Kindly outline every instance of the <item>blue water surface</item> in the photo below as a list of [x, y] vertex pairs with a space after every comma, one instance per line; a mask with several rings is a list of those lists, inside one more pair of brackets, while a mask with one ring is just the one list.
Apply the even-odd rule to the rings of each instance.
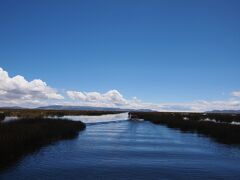
[[178, 130], [172, 129], [159, 125], [155, 125], [149, 122], [127, 121], [118, 121], [113, 122], [88, 124], [86, 130], [81, 132], [77, 139], [61, 141], [52, 145], [43, 148], [38, 152], [32, 155], [27, 156], [15, 166], [1, 174], [0, 179], [17, 180], [36, 179], [82, 179], [86, 180], [91, 179], [116, 180], [120, 179], [124, 180], [129, 179], [149, 180], [164, 179], [240, 179], [240, 147], [220, 144], [207, 137], [202, 137], [196, 134], [190, 133], [184, 133]]

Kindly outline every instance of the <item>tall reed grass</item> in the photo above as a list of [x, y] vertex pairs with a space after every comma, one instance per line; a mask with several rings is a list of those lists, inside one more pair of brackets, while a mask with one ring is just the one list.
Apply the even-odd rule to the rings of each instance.
[[151, 122], [155, 124], [160, 124], [165, 125], [171, 128], [179, 129], [186, 132], [190, 132], [199, 133], [215, 139], [217, 141], [222, 143], [231, 144], [240, 144], [240, 125], [235, 125], [231, 122], [240, 122], [240, 115], [222, 114], [215, 114], [211, 113], [207, 114], [203, 113], [185, 113], [151, 112], [143, 113], [141, 112], [134, 112], [129, 114], [133, 119], [136, 118], [143, 119]]
[[29, 119], [25, 118], [5, 123], [0, 123], [0, 169], [3, 169], [8, 166], [14, 163], [20, 159], [25, 155], [29, 153], [32, 153], [38, 150], [42, 147], [60, 140], [66, 139], [70, 139], [75, 137], [78, 135], [79, 131], [85, 129], [85, 124], [81, 122], [59, 119], [55, 119], [31, 118]]

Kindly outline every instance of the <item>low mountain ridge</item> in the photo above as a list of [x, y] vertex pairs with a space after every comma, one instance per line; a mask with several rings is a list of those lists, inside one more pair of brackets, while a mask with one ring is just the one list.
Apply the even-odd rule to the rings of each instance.
[[90, 110], [97, 111], [120, 111], [118, 112], [127, 111], [136, 111], [149, 112], [153, 112], [153, 110], [147, 109], [127, 109], [117, 108], [105, 107], [101, 107], [85, 106], [69, 106], [55, 105], [51, 105], [49, 106], [45, 106], [36, 108], [36, 109], [47, 110], [79, 110], [92, 111]]
[[208, 111], [205, 113], [220, 113], [233, 114], [240, 114], [240, 110], [214, 110], [212, 111]]

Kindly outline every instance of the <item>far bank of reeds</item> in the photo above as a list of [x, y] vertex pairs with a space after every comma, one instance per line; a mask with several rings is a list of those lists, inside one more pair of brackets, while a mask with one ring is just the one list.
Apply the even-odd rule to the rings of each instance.
[[[83, 110], [50, 110], [32, 109], [6, 109], [2, 108], [1, 110], [0, 108], [0, 119], [1, 117], [1, 113], [4, 113], [5, 116], [11, 116], [24, 118], [28, 118], [45, 117], [57, 116], [60, 117], [70, 115], [86, 115], [93, 116], [110, 114], [114, 114], [121, 113], [121, 111], [99, 111], [91, 110], [87, 111]], [[122, 112], [124, 112], [123, 110]]]
[[233, 114], [219, 114], [207, 113], [209, 114], [203, 113], [182, 113], [160, 112], [135, 112], [130, 113], [131, 119], [137, 118], [152, 122], [152, 123], [165, 125], [171, 128], [181, 129], [182, 131], [191, 132], [202, 134], [215, 139], [217, 141], [222, 143], [233, 144], [240, 144], [240, 124], [238, 125], [240, 121], [240, 115]]

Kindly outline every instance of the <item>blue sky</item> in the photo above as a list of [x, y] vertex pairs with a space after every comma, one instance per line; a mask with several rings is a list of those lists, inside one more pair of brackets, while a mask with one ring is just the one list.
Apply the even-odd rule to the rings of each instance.
[[29, 81], [36, 79], [40, 79], [61, 93], [66, 94], [66, 91], [95, 92], [104, 93], [114, 89], [118, 90], [126, 99], [137, 97], [144, 102], [159, 103], [185, 103], [199, 101], [226, 101], [230, 100], [239, 101], [238, 97], [232, 97], [230, 93], [240, 91], [239, 79], [240, 75], [240, 1], [228, 0], [203, 0], [199, 1], [185, 0], [107, 0], [88, 0], [84, 1], [78, 0], [43, 0], [35, 1], [1, 0], [0, 5], [0, 67], [9, 73], [9, 77], [20, 75]]

